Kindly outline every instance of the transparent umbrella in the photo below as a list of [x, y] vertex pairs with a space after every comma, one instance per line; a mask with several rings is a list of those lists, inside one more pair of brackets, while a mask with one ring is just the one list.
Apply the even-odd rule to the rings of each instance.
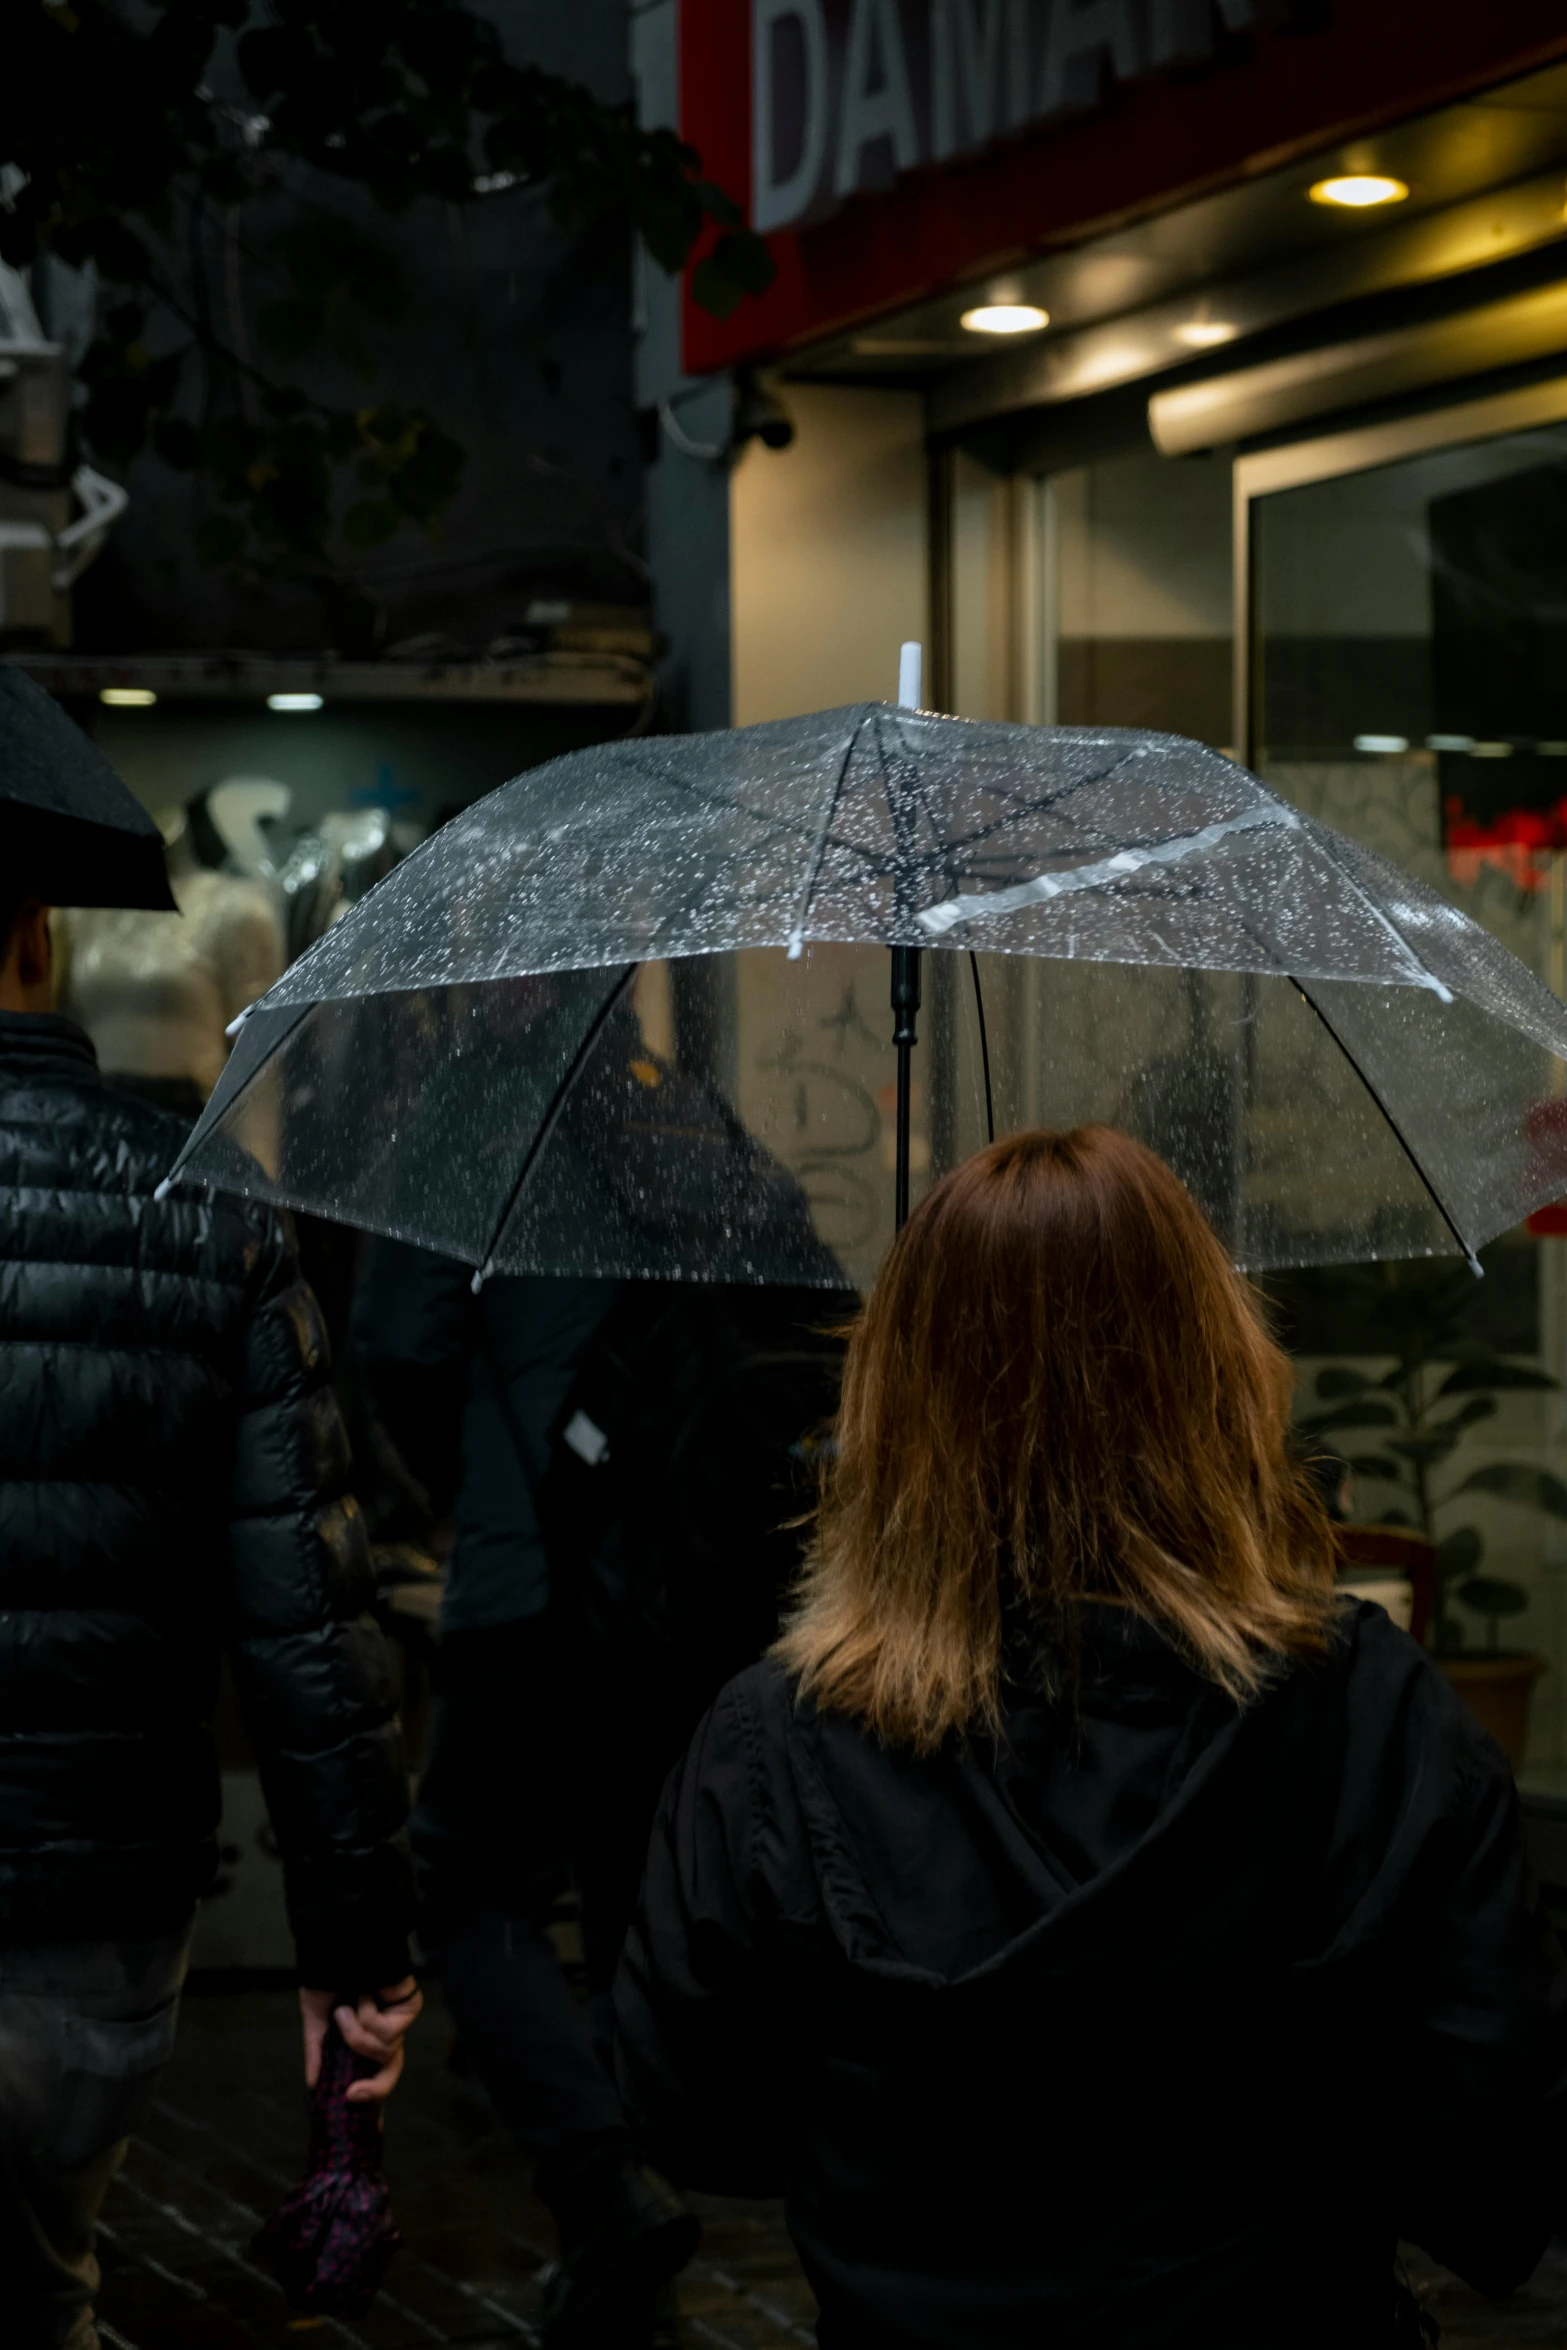
[[[1254, 1268], [1474, 1250], [1567, 1186], [1567, 1009], [1500, 945], [1430, 889], [1290, 806], [1238, 765], [1184, 738], [1139, 731], [972, 723], [882, 704], [707, 735], [627, 741], [575, 753], [514, 780], [447, 825], [331, 930], [253, 1010], [175, 1173], [408, 1238], [495, 1270], [836, 1284], [868, 1281], [894, 1229], [899, 1172], [917, 1190], [996, 1131], [1099, 1117], [1139, 1135], [1176, 1165], [1241, 1263]], [[902, 1010], [888, 1016], [888, 947]]]

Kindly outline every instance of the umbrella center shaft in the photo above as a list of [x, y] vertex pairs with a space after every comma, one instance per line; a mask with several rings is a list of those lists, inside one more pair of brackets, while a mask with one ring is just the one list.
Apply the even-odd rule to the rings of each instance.
[[893, 1040], [897, 1053], [895, 1223], [900, 1232], [908, 1218], [910, 1182], [911, 1054], [917, 1039], [917, 1018], [921, 1003], [921, 951], [917, 948], [895, 945], [891, 950], [891, 1005], [894, 1016]]

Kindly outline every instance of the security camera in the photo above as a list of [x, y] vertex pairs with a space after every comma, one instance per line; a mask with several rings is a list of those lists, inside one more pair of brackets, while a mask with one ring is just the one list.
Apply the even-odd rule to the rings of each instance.
[[762, 386], [753, 371], [743, 370], [736, 376], [731, 447], [736, 454], [750, 438], [759, 438], [767, 448], [777, 450], [787, 448], [796, 436], [793, 420], [774, 396]]

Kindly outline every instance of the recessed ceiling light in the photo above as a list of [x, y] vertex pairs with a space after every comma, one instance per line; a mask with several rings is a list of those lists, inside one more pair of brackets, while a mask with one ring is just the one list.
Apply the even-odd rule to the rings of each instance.
[[153, 689], [141, 687], [106, 687], [100, 690], [99, 700], [104, 704], [113, 707], [149, 707], [155, 704], [158, 697]]
[[1049, 324], [1049, 312], [1036, 306], [1022, 303], [994, 303], [973, 308], [962, 315], [961, 325], [972, 333], [992, 335], [1010, 335], [1036, 331]]
[[1386, 734], [1361, 734], [1354, 738], [1353, 747], [1358, 753], [1376, 755], [1398, 755], [1408, 752], [1408, 739], [1400, 735]]
[[1441, 753], [1467, 753], [1474, 748], [1474, 739], [1470, 734], [1429, 734], [1425, 739], [1427, 749]]
[[311, 712], [320, 710], [323, 706], [323, 698], [319, 693], [305, 692], [276, 692], [267, 696], [267, 708], [279, 712]]
[[1330, 177], [1315, 183], [1309, 190], [1311, 200], [1319, 204], [1355, 209], [1367, 208], [1405, 200], [1410, 192], [1407, 185], [1394, 177], [1377, 174], [1350, 174]]
[[1192, 348], [1205, 348], [1226, 342], [1234, 338], [1238, 331], [1234, 323], [1197, 319], [1178, 324], [1173, 331], [1176, 340]]

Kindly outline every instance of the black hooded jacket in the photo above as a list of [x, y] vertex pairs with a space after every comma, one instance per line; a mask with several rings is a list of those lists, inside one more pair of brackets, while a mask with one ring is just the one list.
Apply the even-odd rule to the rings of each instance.
[[1076, 1724], [1017, 1678], [999, 1745], [952, 1745], [929, 1761], [886, 1750], [849, 1720], [819, 1714], [770, 1662], [729, 1684], [667, 1790], [616, 1992], [620, 2079], [630, 2119], [676, 2179], [721, 2193], [783, 2193], [831, 2350], [1154, 2350], [1344, 2350], [1392, 2342], [1394, 2243], [1411, 2238], [1486, 2291], [1521, 2281], [1567, 2216], [1567, 1971], [1526, 1896], [1518, 1800], [1505, 1765], [1421, 1652], [1376, 1609], [1358, 1609], [1321, 1663], [1295, 1666], [1241, 1712], [1129, 1615], [1093, 1609]]
[[406, 1974], [412, 1884], [401, 1840], [408, 1788], [382, 1636], [365, 1611], [373, 1586], [318, 1314], [283, 1222], [270, 1208], [219, 1195], [152, 1196], [185, 1137], [179, 1122], [103, 1086], [88, 1039], [67, 1020], [0, 1014], [0, 1940], [35, 1943], [150, 1933], [177, 1925], [215, 1871], [219, 1787], [210, 1731], [222, 1645], [228, 1645], [284, 1866], [302, 1977], [325, 1989], [389, 1985]]

